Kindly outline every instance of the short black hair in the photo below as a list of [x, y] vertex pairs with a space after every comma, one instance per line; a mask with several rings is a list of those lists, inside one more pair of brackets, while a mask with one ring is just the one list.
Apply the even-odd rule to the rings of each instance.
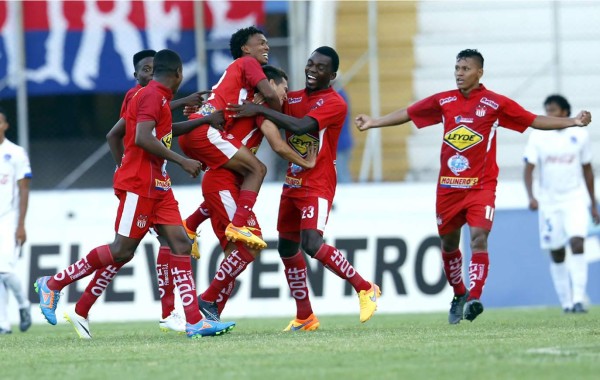
[[167, 49], [159, 50], [154, 57], [154, 75], [158, 76], [170, 73], [175, 73], [178, 69], [182, 67], [182, 62], [180, 57], [175, 51]]
[[332, 48], [328, 46], [322, 46], [314, 50], [314, 52], [317, 52], [323, 55], [330, 57], [332, 65], [332, 69], [335, 74], [338, 71], [339, 67], [339, 56], [337, 52]]
[[136, 53], [133, 57], [133, 63], [135, 71], [137, 72], [137, 66], [140, 61], [146, 58], [155, 56], [157, 52], [155, 50], [147, 49], [148, 50], [143, 50]]
[[484, 66], [484, 59], [481, 53], [476, 49], [467, 49], [460, 51], [456, 57], [457, 61], [462, 59], [471, 58], [479, 62], [481, 68], [485, 67]]
[[262, 30], [254, 26], [249, 27], [240, 29], [231, 35], [229, 46], [230, 45], [231, 56], [235, 59], [239, 58], [243, 56], [242, 48], [248, 41], [250, 37], [256, 34], [265, 34]]
[[548, 106], [548, 105], [553, 103], [558, 105], [561, 109], [567, 111], [567, 116], [571, 116], [571, 106], [570, 104], [564, 96], [556, 94], [555, 94], [548, 96], [544, 102], [544, 106]]
[[281, 83], [283, 79], [288, 80], [288, 77], [286, 73], [281, 69], [274, 66], [268, 65], [264, 65], [262, 68], [268, 80], [273, 80], [277, 84]]

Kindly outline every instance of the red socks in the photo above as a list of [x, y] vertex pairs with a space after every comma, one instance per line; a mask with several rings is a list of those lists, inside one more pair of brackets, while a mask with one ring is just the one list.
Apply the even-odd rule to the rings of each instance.
[[232, 294], [235, 286], [235, 280], [233, 280], [223, 289], [221, 291], [216, 301], [219, 314], [221, 314], [225, 306], [225, 305]]
[[459, 248], [452, 252], [448, 252], [442, 251], [442, 258], [443, 262], [444, 270], [448, 283], [453, 287], [455, 295], [464, 295], [466, 292], [466, 288], [464, 284], [462, 273], [462, 254]]
[[334, 273], [339, 277], [348, 281], [354, 288], [356, 292], [360, 292], [362, 290], [368, 290], [371, 288], [371, 284], [362, 278], [354, 268], [347, 260], [337, 248], [324, 244], [319, 249], [314, 257], [314, 258], [318, 260], [328, 269]]
[[241, 227], [245, 226], [250, 213], [256, 201], [258, 193], [250, 190], [241, 190], [237, 202], [237, 208], [232, 221], [232, 224], [237, 227]]
[[58, 273], [48, 280], [47, 284], [50, 290], [61, 291], [66, 286], [82, 278], [87, 276], [96, 271], [96, 270], [115, 263], [108, 245], [103, 245], [92, 250], [84, 257], [71, 265], [64, 270]]
[[235, 278], [243, 272], [249, 263], [251, 263], [256, 258], [241, 244], [236, 244], [237, 249], [233, 250], [221, 263], [213, 280], [208, 288], [200, 297], [205, 301], [212, 302], [216, 302], [222, 290], [226, 289], [230, 283], [235, 281]]
[[470, 293], [468, 300], [475, 299], [480, 299], [487, 276], [489, 268], [489, 259], [488, 252], [473, 252], [471, 260], [469, 267]]
[[292, 297], [295, 299], [297, 311], [296, 316], [297, 319], [307, 319], [313, 312], [309, 297], [309, 292], [307, 284], [307, 268], [305, 260], [301, 251], [291, 257], [282, 259], [285, 269], [286, 278]]
[[161, 246], [158, 253], [156, 265], [156, 270], [160, 300], [162, 309], [162, 319], [167, 318], [174, 309], [174, 285], [169, 276], [170, 270], [170, 265], [171, 253], [170, 248]]
[[170, 273], [172, 282], [179, 292], [187, 322], [190, 324], [196, 324], [202, 319], [197, 302], [195, 282], [194, 281], [191, 266], [191, 258], [187, 255], [178, 255], [170, 254]]
[[204, 201], [195, 211], [195, 212], [190, 215], [186, 218], [185, 223], [187, 228], [192, 231], [196, 231], [201, 223], [210, 218], [210, 215]]
[[95, 275], [86, 288], [80, 299], [77, 302], [75, 306], [75, 312], [79, 315], [87, 319], [88, 317], [89, 311], [96, 301], [103, 293], [122, 267], [130, 261], [133, 257], [132, 255], [127, 261], [115, 263], [96, 270]]

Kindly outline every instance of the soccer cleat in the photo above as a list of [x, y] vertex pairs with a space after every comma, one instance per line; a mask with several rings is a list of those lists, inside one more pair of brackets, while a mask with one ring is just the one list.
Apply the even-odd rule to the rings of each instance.
[[56, 314], [55, 314], [60, 295], [59, 291], [50, 290], [47, 285], [47, 282], [50, 278], [50, 276], [45, 276], [37, 279], [34, 285], [35, 291], [39, 294], [40, 306], [41, 311], [45, 318], [50, 324], [55, 325], [57, 324]]
[[360, 291], [358, 294], [360, 306], [360, 322], [363, 323], [369, 320], [377, 309], [377, 299], [381, 296], [381, 292], [379, 286], [373, 283], [370, 283], [371, 285], [370, 289]]
[[199, 246], [197, 238], [198, 237], [198, 233], [187, 228], [186, 222], [185, 218], [182, 222], [184, 228], [192, 244], [191, 253], [192, 258], [196, 259], [200, 259], [200, 253]]
[[185, 319], [180, 314], [175, 311], [172, 311], [169, 316], [159, 321], [159, 326], [160, 330], [164, 332], [173, 331], [180, 333], [186, 333], [186, 323]]
[[308, 318], [304, 319], [299, 319], [297, 318], [291, 321], [287, 327], [282, 331], [312, 331], [316, 330], [320, 327], [320, 323], [317, 317], [312, 313]]
[[74, 328], [76, 332], [81, 339], [92, 339], [91, 332], [89, 326], [89, 320], [77, 314], [74, 307], [64, 313], [64, 317]]
[[224, 334], [230, 332], [235, 326], [235, 322], [221, 322], [211, 321], [206, 319], [202, 319], [197, 323], [193, 325], [189, 323], [186, 324], [186, 333], [189, 338], [195, 339], [200, 338], [206, 336], [216, 336]]
[[20, 319], [20, 323], [19, 327], [21, 332], [23, 332], [27, 331], [30, 327], [32, 323], [31, 316], [30, 306], [28, 306], [19, 309]]
[[463, 318], [463, 314], [464, 306], [469, 295], [468, 290], [465, 294], [461, 295], [454, 295], [454, 296], [451, 302], [451, 307], [449, 311], [448, 320], [450, 324], [458, 324]]
[[216, 302], [211, 302], [203, 300], [199, 294], [197, 298], [198, 301], [199, 309], [206, 319], [211, 321], [220, 322], [220, 317], [217, 304]]
[[564, 309], [563, 307], [563, 314], [569, 314], [573, 313], [573, 308], [569, 307], [565, 307]]
[[235, 242], [239, 241], [251, 248], [258, 249], [263, 249], [267, 247], [267, 244], [259, 237], [252, 232], [252, 230], [245, 226], [241, 227], [236, 227], [230, 222], [225, 231], [226, 238], [230, 241]]
[[464, 319], [471, 321], [471, 322], [479, 315], [484, 311], [484, 309], [483, 305], [479, 299], [474, 298], [469, 301], [465, 302], [463, 314]]
[[573, 305], [572, 312], [573, 313], [578, 314], [585, 313], [589, 312], [586, 310], [582, 302], [578, 302]]

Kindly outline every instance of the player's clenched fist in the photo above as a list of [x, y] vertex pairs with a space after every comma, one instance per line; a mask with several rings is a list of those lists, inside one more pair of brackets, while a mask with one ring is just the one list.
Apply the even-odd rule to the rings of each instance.
[[182, 163], [181, 165], [182, 169], [192, 176], [192, 178], [196, 178], [199, 174], [202, 168], [202, 164], [199, 161], [191, 159], [185, 159]]
[[357, 128], [361, 131], [367, 130], [368, 129], [372, 127], [372, 119], [370, 116], [363, 114], [359, 114], [355, 119], [355, 124]]
[[576, 117], [576, 125], [583, 126], [587, 126], [591, 121], [591, 113], [588, 111], [581, 111]]

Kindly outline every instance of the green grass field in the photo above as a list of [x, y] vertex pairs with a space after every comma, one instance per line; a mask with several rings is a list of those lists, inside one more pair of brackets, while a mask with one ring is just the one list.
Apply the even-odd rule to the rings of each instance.
[[281, 333], [289, 319], [239, 319], [236, 329], [226, 336], [189, 340], [184, 336], [159, 332], [157, 323], [134, 323], [92, 324], [93, 341], [80, 340], [70, 325], [60, 322], [58, 326], [34, 325], [26, 334], [15, 331], [12, 335], [0, 336], [0, 379], [145, 379], [259, 379], [263, 380], [290, 379], [553, 379], [569, 380], [600, 378], [600, 307], [595, 307], [586, 315], [562, 315], [559, 309], [508, 309], [486, 310], [474, 323], [464, 322], [453, 327], [447, 324], [445, 313], [392, 315], [378, 314], [364, 325], [359, 325], [358, 316], [321, 316], [321, 329], [315, 332]]

